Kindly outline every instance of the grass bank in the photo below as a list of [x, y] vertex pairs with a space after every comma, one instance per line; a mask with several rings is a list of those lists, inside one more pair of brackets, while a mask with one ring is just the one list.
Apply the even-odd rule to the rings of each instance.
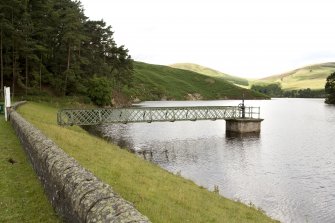
[[0, 120], [0, 222], [61, 222], [50, 205], [44, 193], [43, 188], [38, 179], [32, 167], [9, 122], [5, 122], [3, 115], [1, 115]]
[[118, 194], [135, 204], [138, 210], [150, 218], [152, 222], [225, 222], [275, 222], [260, 211], [237, 202], [234, 202], [198, 186], [192, 182], [170, 173], [149, 162], [142, 159], [99, 138], [90, 135], [79, 127], [59, 127], [56, 123], [56, 117], [57, 109], [46, 104], [34, 103], [29, 103], [20, 107], [18, 111], [30, 122], [43, 131], [46, 135], [52, 139], [71, 156], [105, 182], [111, 185]]

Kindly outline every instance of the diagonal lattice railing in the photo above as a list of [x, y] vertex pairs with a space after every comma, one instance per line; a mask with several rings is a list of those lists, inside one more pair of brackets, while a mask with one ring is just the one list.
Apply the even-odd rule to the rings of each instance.
[[176, 121], [183, 121], [188, 120], [192, 121], [201, 120], [214, 120], [223, 119], [246, 118], [260, 118], [260, 107], [245, 107], [245, 111], [243, 116], [241, 107], [233, 106], [198, 106], [196, 107], [139, 107], [121, 108], [99, 109], [63, 109], [58, 112], [57, 119], [59, 125], [93, 125], [117, 123], [153, 122]]

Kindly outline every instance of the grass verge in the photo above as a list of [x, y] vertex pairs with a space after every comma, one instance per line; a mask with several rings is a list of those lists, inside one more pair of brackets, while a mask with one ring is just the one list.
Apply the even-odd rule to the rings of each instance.
[[62, 222], [56, 215], [45, 195], [42, 187], [17, 138], [14, 131], [9, 122], [5, 122], [3, 115], [1, 115], [0, 122], [0, 222]]
[[149, 162], [142, 159], [99, 138], [90, 135], [79, 127], [59, 127], [56, 123], [56, 117], [57, 109], [46, 104], [34, 103], [29, 103], [20, 107], [18, 111], [30, 122], [43, 131], [46, 135], [52, 139], [67, 153], [105, 182], [111, 185], [117, 193], [127, 200], [133, 203], [140, 212], [149, 217], [152, 222], [167, 222], [169, 223], [190, 222], [275, 222], [260, 211], [237, 202], [232, 201], [196, 185], [192, 182], [170, 173]]

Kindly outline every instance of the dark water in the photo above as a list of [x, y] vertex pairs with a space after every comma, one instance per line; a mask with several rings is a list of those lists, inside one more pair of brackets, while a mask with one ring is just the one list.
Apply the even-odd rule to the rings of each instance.
[[[320, 99], [275, 99], [270, 101], [246, 101], [247, 106], [261, 106], [261, 117], [265, 119], [262, 125], [260, 137], [236, 138], [228, 138], [225, 134], [225, 121], [209, 121], [139, 124], [101, 126], [100, 130], [113, 141], [123, 146], [130, 147], [146, 158], [151, 160], [166, 169], [174, 173], [178, 172], [185, 177], [213, 191], [214, 186], [218, 186], [221, 194], [229, 198], [242, 201], [247, 204], [251, 203], [262, 209], [270, 216], [283, 222], [335, 222], [335, 106], [328, 106]], [[208, 101], [204, 102], [148, 102], [140, 104], [144, 106], [171, 106], [210, 105], [238, 105], [241, 101]]]

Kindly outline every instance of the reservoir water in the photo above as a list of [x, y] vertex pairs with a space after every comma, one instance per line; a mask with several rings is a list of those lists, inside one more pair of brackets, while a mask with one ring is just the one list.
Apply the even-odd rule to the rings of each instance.
[[[226, 197], [259, 207], [268, 215], [282, 222], [335, 222], [335, 106], [325, 105], [323, 99], [275, 99], [264, 101], [246, 101], [247, 106], [261, 106], [262, 128], [260, 135], [241, 138], [230, 138], [225, 136], [225, 121], [190, 121], [176, 122], [106, 125], [98, 127], [102, 135], [121, 146], [133, 149], [140, 155], [171, 172], [180, 174], [184, 177], [192, 180], [197, 184], [213, 190], [215, 185], [219, 187], [220, 194]], [[144, 102], [140, 106], [180, 106], [231, 105], [236, 106], [242, 101], [184, 101]]]

